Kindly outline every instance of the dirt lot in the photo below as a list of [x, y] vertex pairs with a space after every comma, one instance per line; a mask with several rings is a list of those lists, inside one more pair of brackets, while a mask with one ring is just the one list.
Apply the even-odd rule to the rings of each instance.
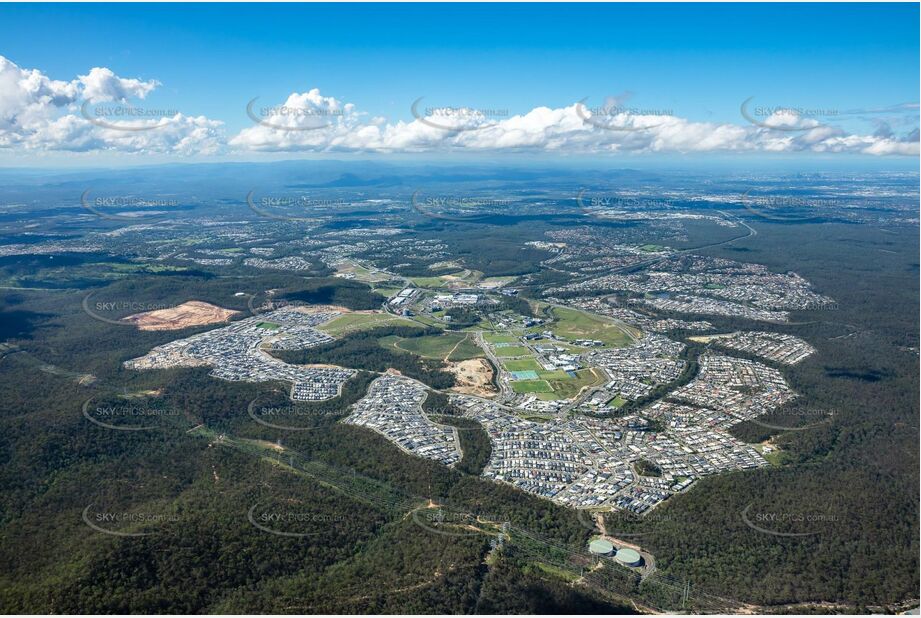
[[175, 307], [136, 314], [122, 318], [126, 322], [133, 323], [139, 330], [152, 331], [177, 330], [197, 326], [225, 322], [238, 312], [229, 310], [202, 301], [189, 301]]
[[485, 359], [472, 359], [463, 361], [447, 363], [447, 367], [456, 377], [457, 385], [450, 390], [458, 393], [471, 394], [486, 397], [494, 396], [497, 392], [491, 382], [493, 375], [492, 368]]

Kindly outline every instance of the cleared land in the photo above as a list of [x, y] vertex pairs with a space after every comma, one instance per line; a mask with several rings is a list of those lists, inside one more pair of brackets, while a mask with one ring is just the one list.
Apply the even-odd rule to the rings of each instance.
[[150, 331], [177, 330], [191, 327], [216, 323], [226, 322], [239, 312], [226, 309], [201, 301], [189, 301], [175, 307], [136, 314], [125, 317], [123, 321], [134, 324], [139, 330]]
[[350, 260], [346, 260], [336, 266], [337, 274], [352, 275], [355, 280], [370, 283], [376, 283], [389, 280], [391, 278], [389, 274], [380, 272], [373, 272], [362, 266]]
[[354, 312], [339, 316], [328, 322], [317, 327], [321, 331], [333, 336], [337, 336], [351, 332], [370, 329], [382, 325], [415, 326], [420, 327], [414, 321], [380, 312]]
[[393, 347], [401, 351], [413, 353], [423, 357], [451, 361], [460, 361], [483, 356], [483, 352], [475, 343], [469, 335], [457, 333], [446, 333], [444, 334], [410, 338], [390, 337], [385, 338], [380, 341], [381, 345]]
[[487, 397], [495, 395], [497, 391], [492, 384], [493, 370], [489, 362], [481, 358], [448, 363], [447, 369], [455, 375], [456, 384], [451, 390], [456, 392]]
[[631, 342], [630, 337], [615, 323], [576, 310], [559, 307], [552, 307], [552, 313], [556, 319], [550, 327], [554, 334], [571, 340], [582, 339], [590, 339], [599, 340], [610, 346], [623, 347]]
[[575, 372], [575, 377], [563, 371], [540, 372], [539, 377], [550, 387], [551, 391], [530, 391], [539, 393], [539, 398], [546, 400], [552, 400], [569, 399], [575, 397], [583, 388], [602, 384], [605, 380], [601, 372], [595, 369], [582, 369]]

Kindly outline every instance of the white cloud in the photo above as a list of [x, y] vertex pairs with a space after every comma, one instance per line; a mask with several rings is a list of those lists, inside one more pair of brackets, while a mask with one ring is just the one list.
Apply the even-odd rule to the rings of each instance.
[[[186, 116], [174, 110], [157, 110], [148, 108], [144, 111], [125, 114], [126, 110], [144, 110], [129, 103], [132, 99], [144, 99], [160, 85], [158, 81], [119, 77], [108, 68], [94, 67], [86, 74], [67, 81], [53, 80], [37, 69], [24, 69], [0, 55], [0, 148], [34, 151], [53, 151], [76, 152], [109, 151], [132, 153], [161, 153], [181, 155], [214, 154], [226, 149], [221, 122], [201, 117]], [[119, 112], [110, 116], [98, 111], [104, 109]], [[99, 104], [113, 102], [105, 108]]]
[[[919, 156], [918, 127], [902, 137], [880, 123], [872, 134], [856, 135], [788, 109], [778, 110], [760, 121], [731, 123], [697, 122], [674, 115], [670, 110], [639, 110], [620, 106], [628, 94], [608, 101], [594, 113], [579, 102], [560, 108], [536, 107], [524, 114], [486, 113], [466, 108], [424, 108], [410, 121], [390, 121], [358, 111], [354, 105], [323, 94], [317, 89], [291, 93], [280, 105], [252, 100], [246, 111], [254, 123], [227, 140], [221, 121], [180, 113], [177, 109], [157, 110], [130, 103], [135, 100], [145, 101], [160, 85], [159, 81], [120, 77], [108, 68], [98, 67], [67, 81], [53, 79], [36, 69], [23, 69], [0, 55], [0, 149], [33, 151], [159, 153], [185, 156], [261, 152], [501, 152], [520, 151], [562, 153], [665, 153], [800, 152]], [[117, 113], [130, 108], [131, 114]]]
[[561, 108], [538, 107], [525, 114], [495, 119], [466, 108], [430, 109], [409, 122], [386, 123], [378, 119], [364, 123], [354, 107], [312, 90], [304, 94], [295, 93], [288, 97], [285, 106], [303, 105], [310, 110], [322, 99], [325, 108], [350, 110], [335, 119], [311, 125], [311, 130], [285, 130], [274, 120], [244, 129], [230, 140], [230, 146], [243, 151], [332, 152], [343, 151], [376, 152], [479, 151], [509, 151], [658, 153], [753, 152], [846, 152], [880, 155], [886, 154], [919, 155], [918, 139], [899, 140], [887, 135], [848, 135], [840, 128], [822, 124], [811, 118], [804, 118], [789, 110], [779, 110], [758, 124], [696, 122], [666, 113], [642, 114], [610, 108], [614, 112], [593, 114], [579, 103]]
[[133, 79], [120, 78], [107, 68], [96, 67], [91, 69], [88, 75], [79, 76], [78, 80], [83, 87], [82, 92], [83, 98], [91, 102], [110, 101], [118, 101], [125, 102], [132, 98], [144, 99], [148, 94], [161, 84], [157, 80], [144, 81]]

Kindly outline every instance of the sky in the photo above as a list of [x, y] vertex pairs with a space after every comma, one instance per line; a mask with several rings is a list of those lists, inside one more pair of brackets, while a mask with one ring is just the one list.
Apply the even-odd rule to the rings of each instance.
[[260, 160], [306, 157], [514, 157], [673, 160], [741, 156], [756, 159], [885, 159], [891, 167], [918, 167], [919, 4], [825, 4], [383, 4], [0, 5], [0, 166], [127, 165], [169, 161]]

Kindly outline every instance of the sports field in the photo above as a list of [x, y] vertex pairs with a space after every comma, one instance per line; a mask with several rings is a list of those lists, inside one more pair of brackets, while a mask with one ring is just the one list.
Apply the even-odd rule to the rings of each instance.
[[514, 392], [523, 394], [530, 393], [548, 393], [552, 392], [552, 388], [546, 381], [540, 380], [526, 380], [513, 382], [511, 385]]
[[495, 348], [494, 349], [496, 356], [502, 358], [511, 357], [526, 356], [531, 354], [531, 351], [527, 348], [523, 346], [507, 346], [509, 347]]
[[530, 358], [528, 359], [507, 360], [502, 363], [506, 370], [510, 372], [523, 371], [540, 371], [543, 369], [536, 360]]
[[538, 372], [529, 370], [527, 371], [517, 371], [511, 372], [513, 379], [518, 380], [534, 380], [538, 379]]

